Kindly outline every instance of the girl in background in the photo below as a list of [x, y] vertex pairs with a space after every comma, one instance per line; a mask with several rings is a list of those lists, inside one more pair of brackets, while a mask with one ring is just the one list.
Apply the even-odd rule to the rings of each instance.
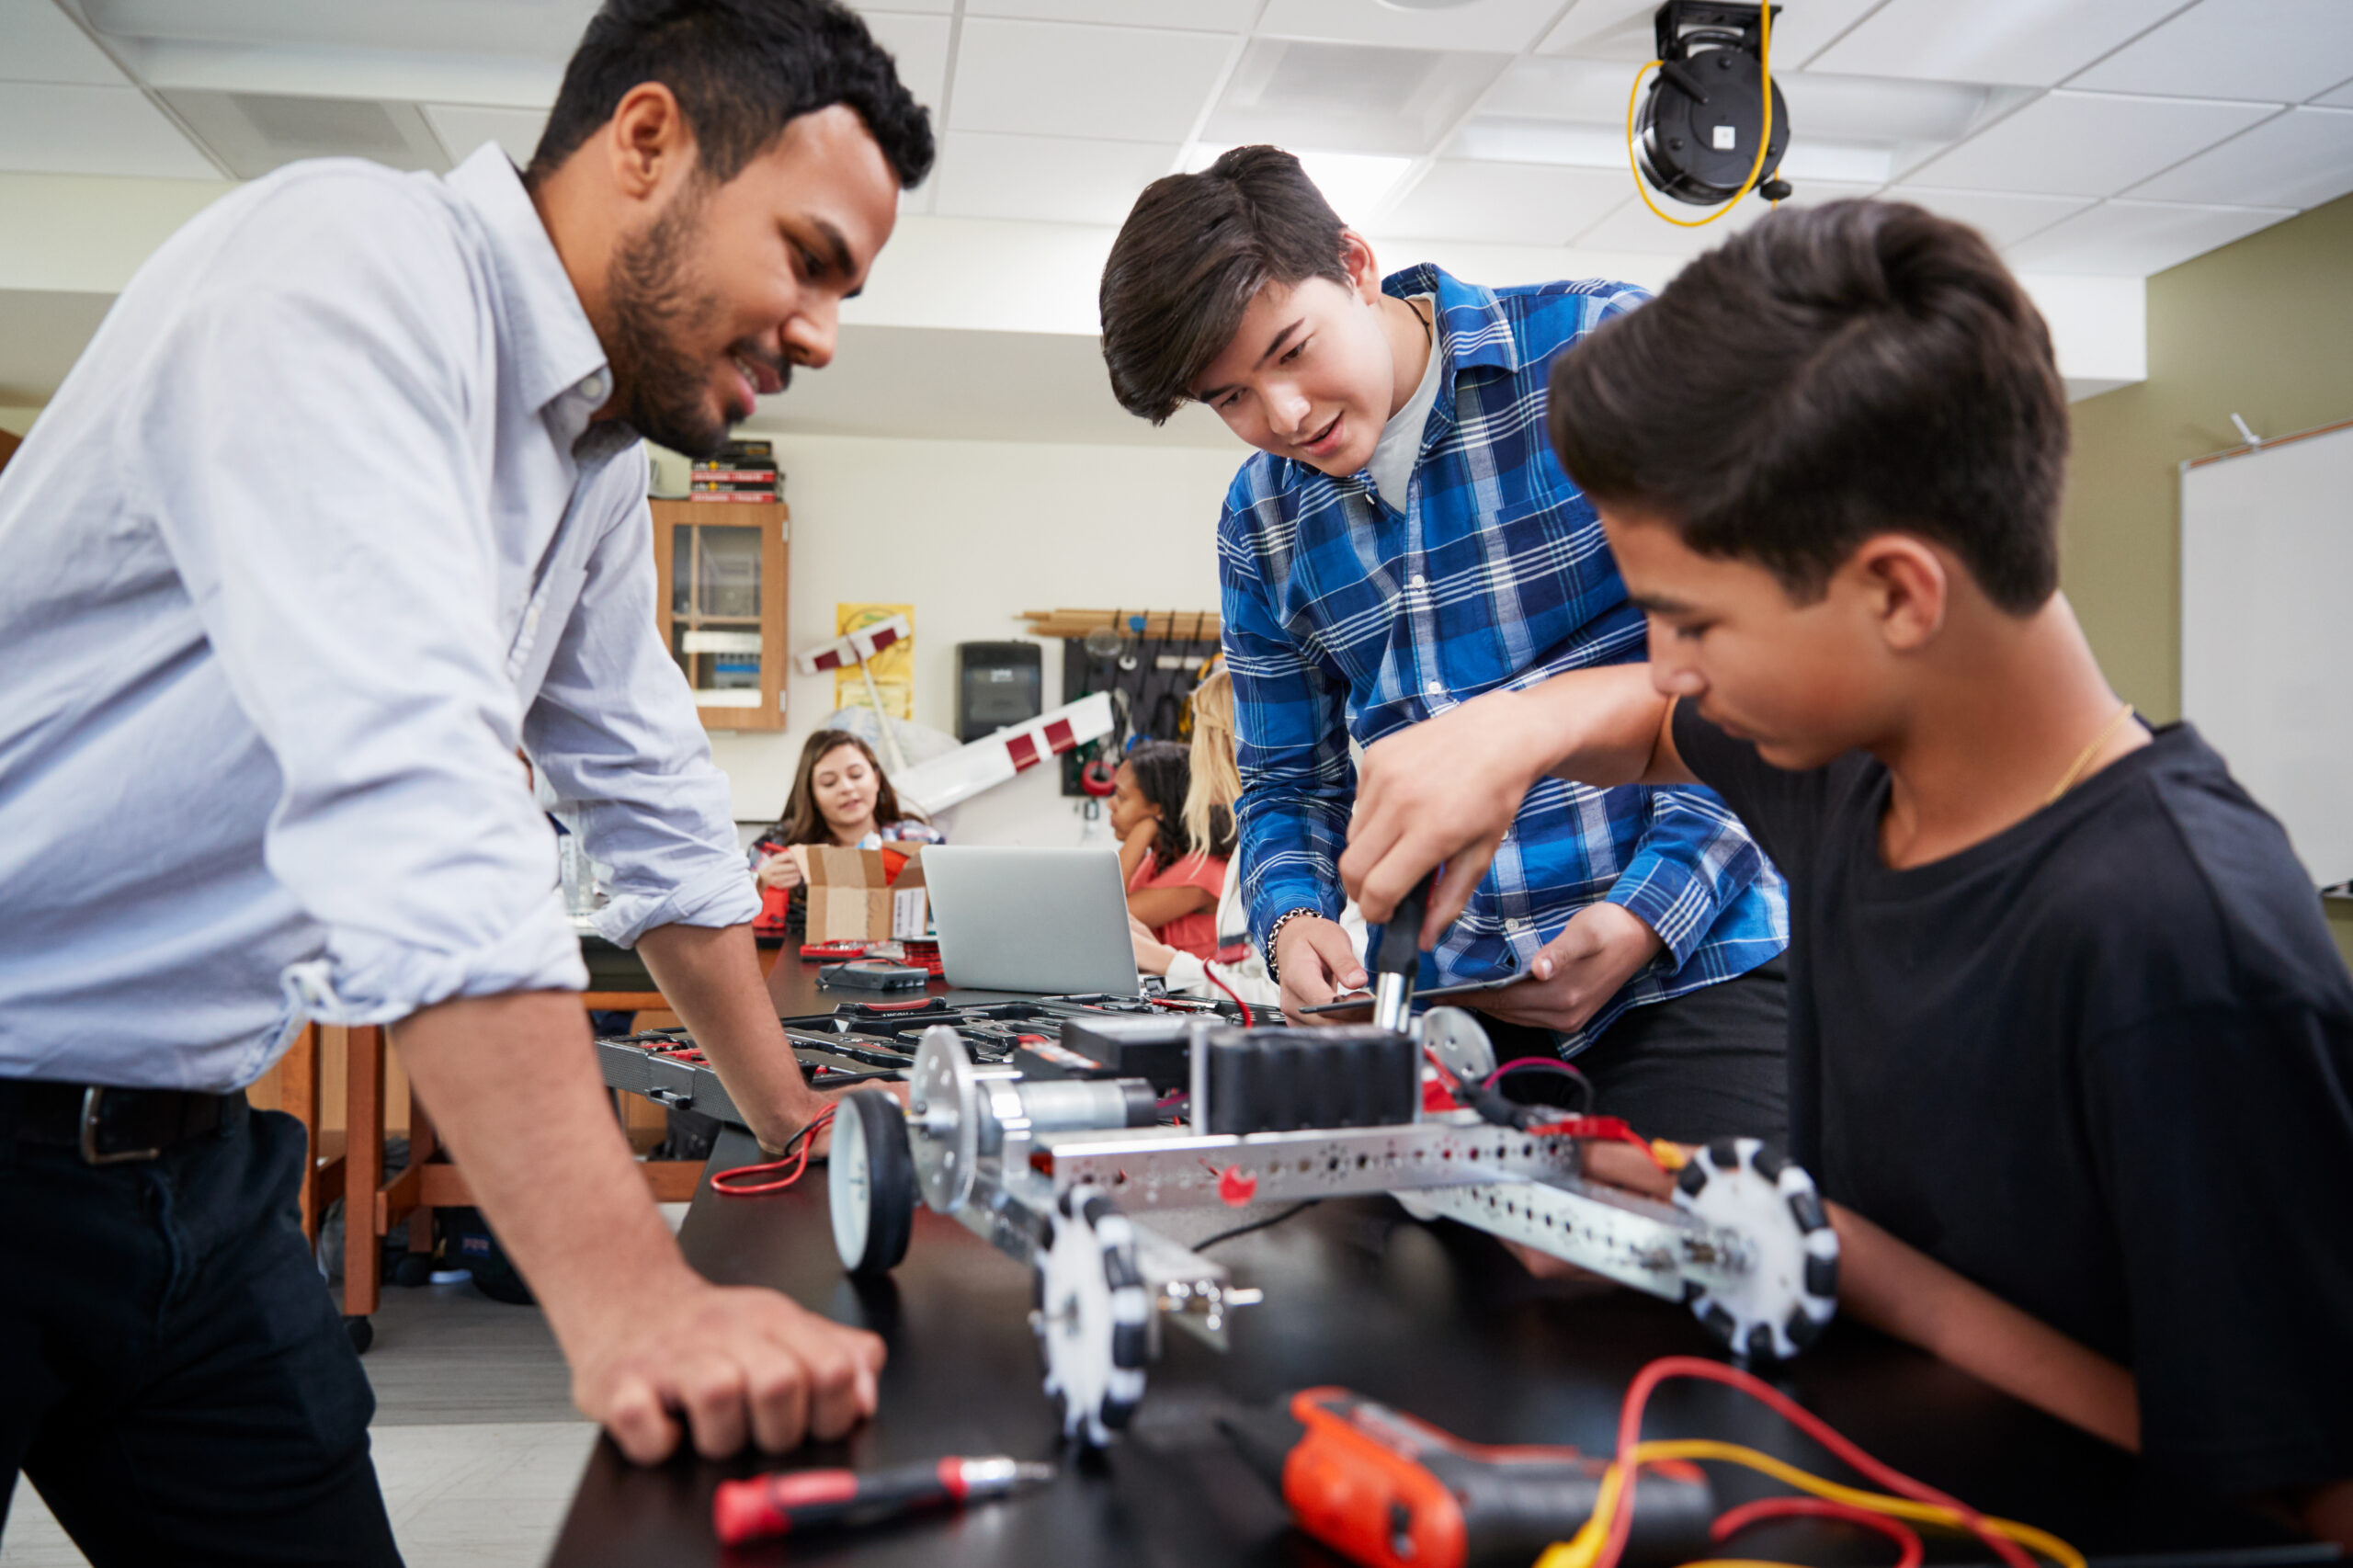
[[1188, 749], [1174, 742], [1152, 741], [1136, 746], [1118, 767], [1110, 806], [1110, 825], [1120, 843], [1120, 862], [1126, 883], [1131, 917], [1151, 929], [1159, 942], [1206, 960], [1215, 952], [1217, 933], [1213, 913], [1234, 845], [1231, 812], [1222, 807], [1211, 809], [1198, 837], [1188, 826], [1184, 809], [1190, 785]]
[[806, 845], [884, 848], [887, 873], [893, 878], [907, 857], [885, 846], [902, 843], [937, 843], [943, 837], [918, 813], [903, 808], [876, 756], [864, 739], [847, 730], [823, 730], [806, 742], [783, 815], [754, 842], [751, 858], [765, 904], [758, 926], [767, 930], [805, 931]]
[[[1279, 1007], [1280, 989], [1270, 977], [1263, 958], [1247, 941], [1247, 908], [1242, 893], [1239, 860], [1230, 850], [1211, 925], [1218, 936], [1211, 956], [1199, 955], [1165, 942], [1131, 915], [1131, 928], [1139, 970], [1163, 977], [1169, 993], [1214, 999], [1225, 994], [1211, 975], [1253, 1007]], [[1242, 790], [1237, 767], [1233, 684], [1222, 666], [1201, 682], [1191, 698], [1192, 723], [1188, 787], [1180, 814], [1188, 833], [1197, 842], [1213, 836], [1222, 819], [1231, 835], [1231, 808]], [[1367, 939], [1362, 917], [1351, 902], [1340, 918], [1361, 952]]]

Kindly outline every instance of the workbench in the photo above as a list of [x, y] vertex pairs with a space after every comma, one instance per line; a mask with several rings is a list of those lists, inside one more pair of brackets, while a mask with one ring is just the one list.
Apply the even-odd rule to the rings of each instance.
[[[1106, 1456], [1071, 1465], [1051, 1487], [962, 1513], [722, 1553], [710, 1530], [710, 1497], [719, 1480], [792, 1464], [888, 1465], [954, 1454], [1051, 1458], [1059, 1454], [1057, 1409], [1040, 1393], [1039, 1358], [1027, 1323], [1031, 1275], [949, 1218], [918, 1208], [908, 1258], [882, 1281], [851, 1282], [835, 1261], [822, 1167], [788, 1193], [740, 1199], [698, 1189], [679, 1237], [689, 1262], [714, 1281], [777, 1287], [811, 1309], [879, 1332], [891, 1346], [877, 1418], [843, 1443], [773, 1457], [633, 1468], [607, 1439], [592, 1456], [550, 1561], [557, 1568], [710, 1563], [1106, 1565], [1337, 1564], [1339, 1560], [1288, 1528], [1279, 1502], [1214, 1428], [1219, 1412], [1314, 1384], [1341, 1383], [1480, 1443], [1571, 1443], [1595, 1453], [1611, 1449], [1623, 1390], [1642, 1365], [1663, 1354], [1716, 1356], [1715, 1343], [1688, 1312], [1623, 1290], [1532, 1279], [1485, 1234], [1412, 1221], [1388, 1199], [1334, 1199], [1213, 1250], [1269, 1300], [1235, 1314], [1223, 1357], [1182, 1334], [1169, 1335], [1132, 1426]], [[2313, 1545], [2039, 1413], [1916, 1351], [1841, 1321], [1812, 1352], [1769, 1376], [1875, 1455], [1980, 1508], [2055, 1531], [2099, 1562], [2158, 1565], [2330, 1561], [2334, 1549]], [[1724, 1437], [1836, 1474], [1836, 1467], [1762, 1408], [1730, 1391], [1677, 1382], [1654, 1396], [1645, 1435]], [[1793, 1521], [1743, 1533], [1729, 1554], [1826, 1563], [1884, 1563], [1889, 1543], [1842, 1526]], [[816, 1013], [841, 999], [788, 957], [770, 977], [780, 1013]], [[710, 1171], [760, 1159], [749, 1135], [728, 1129], [711, 1157]], [[1774, 1489], [1716, 1466], [1721, 1507]], [[1930, 1562], [1984, 1561], [1970, 1542], [1929, 1535]], [[1181, 1233], [1164, 1210], [1154, 1221], [1179, 1238], [1206, 1236], [1232, 1221], [1212, 1213]]]

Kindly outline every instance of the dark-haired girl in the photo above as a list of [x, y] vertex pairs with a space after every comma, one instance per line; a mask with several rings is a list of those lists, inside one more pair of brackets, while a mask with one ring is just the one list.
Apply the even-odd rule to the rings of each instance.
[[1189, 756], [1187, 748], [1174, 742], [1153, 741], [1138, 745], [1118, 767], [1110, 811], [1111, 826], [1120, 842], [1120, 860], [1131, 914], [1165, 945], [1207, 960], [1217, 950], [1215, 911], [1233, 845], [1231, 814], [1222, 805], [1212, 809], [1208, 842], [1198, 842], [1186, 825], [1185, 803], [1189, 785]]

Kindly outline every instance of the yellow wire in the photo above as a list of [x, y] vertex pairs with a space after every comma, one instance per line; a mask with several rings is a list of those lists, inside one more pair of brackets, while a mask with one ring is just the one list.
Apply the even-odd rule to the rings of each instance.
[[[1762, 1472], [1801, 1491], [1853, 1506], [1960, 1532], [1968, 1530], [1960, 1515], [1944, 1506], [1839, 1484], [1745, 1446], [1709, 1439], [1665, 1439], [1642, 1443], [1634, 1449], [1634, 1463], [1641, 1465], [1666, 1460], [1706, 1460], [1736, 1464]], [[1589, 1568], [1599, 1555], [1621, 1492], [1618, 1467], [1613, 1463], [1604, 1476], [1594, 1511], [1581, 1529], [1570, 1540], [1554, 1544], [1539, 1559], [1535, 1568]], [[1984, 1527], [2067, 1568], [2086, 1568], [2083, 1555], [2063, 1540], [2031, 1526], [1981, 1515]]]
[[1738, 192], [1705, 218], [1697, 220], [1677, 220], [1658, 208], [1650, 197], [1637, 160], [1635, 129], [1642, 82], [1645, 74], [1664, 63], [1656, 58], [1639, 68], [1630, 97], [1627, 131], [1630, 167], [1634, 174], [1637, 192], [1656, 217], [1676, 226], [1694, 228], [1711, 223], [1733, 209], [1756, 185], [1769, 144], [1772, 123], [1773, 100], [1769, 62], [1771, 0], [1764, 0], [1760, 6], [1760, 70], [1763, 87], [1763, 127], [1750, 173]]

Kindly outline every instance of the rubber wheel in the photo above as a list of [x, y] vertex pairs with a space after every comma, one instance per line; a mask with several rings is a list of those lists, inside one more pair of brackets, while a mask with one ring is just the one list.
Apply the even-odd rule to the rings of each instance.
[[[904, 1260], [909, 1246], [918, 1188], [904, 1115], [895, 1098], [886, 1093], [852, 1091], [839, 1096], [836, 1122], [854, 1118], [857, 1124], [853, 1138], [845, 1141], [842, 1127], [837, 1126], [828, 1168], [829, 1200], [837, 1206], [862, 1210], [862, 1225], [848, 1211], [835, 1215], [835, 1241], [845, 1267], [852, 1274], [870, 1277], [885, 1273]], [[847, 1256], [851, 1230], [863, 1231], [857, 1256]], [[846, 1142], [855, 1143], [855, 1161], [844, 1159]]]
[[372, 1344], [373, 1335], [371, 1320], [366, 1316], [347, 1316], [343, 1319], [345, 1328], [356, 1353], [365, 1354]]
[[426, 1254], [404, 1253], [396, 1260], [392, 1271], [392, 1282], [401, 1287], [412, 1289], [422, 1287], [428, 1283], [433, 1270], [431, 1259]]

